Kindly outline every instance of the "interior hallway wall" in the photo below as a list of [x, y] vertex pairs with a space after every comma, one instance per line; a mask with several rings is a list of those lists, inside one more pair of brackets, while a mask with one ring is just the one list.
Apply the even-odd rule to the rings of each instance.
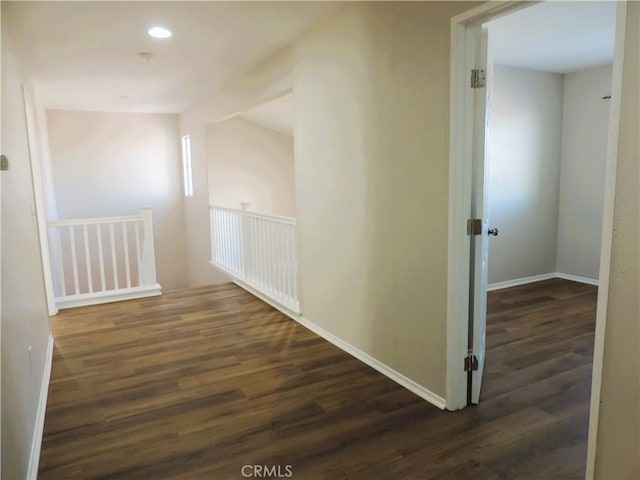
[[2, 4], [2, 110], [1, 119], [2, 153], [9, 158], [10, 170], [0, 172], [2, 185], [1, 240], [1, 336], [1, 470], [3, 479], [26, 479], [28, 469], [43, 378], [45, 374], [47, 348], [50, 333], [37, 224], [33, 214], [35, 206], [22, 86], [26, 78], [19, 62], [20, 52], [12, 43], [9, 32], [10, 22]]
[[165, 289], [185, 287], [187, 283], [187, 268], [185, 247], [181, 157], [179, 143], [178, 119], [176, 115], [91, 112], [48, 110], [47, 115], [58, 215], [60, 219], [108, 216], [139, 215], [143, 206], [151, 206], [153, 210], [154, 234], [158, 283]]
[[555, 272], [557, 259], [559, 191], [562, 135], [563, 75], [527, 69], [495, 65], [494, 69], [490, 118], [488, 169], [488, 202], [490, 226], [499, 228], [500, 235], [489, 239], [489, 284]]
[[602, 97], [611, 95], [611, 85], [612, 65], [607, 65], [564, 75], [564, 95], [562, 133], [562, 145], [558, 225], [557, 260], [556, 272], [597, 280], [599, 275], [600, 250], [601, 242], [607, 143], [610, 100], [603, 100]]
[[355, 5], [299, 41], [297, 47], [294, 80], [296, 175], [300, 283], [303, 317], [436, 394], [445, 397], [448, 226], [450, 17], [473, 6], [463, 2], [369, 3]]
[[209, 180], [209, 193], [211, 205], [240, 209], [240, 202], [250, 202], [249, 210], [258, 213], [295, 217], [295, 191], [293, 137], [240, 118], [234, 118], [219, 123], [208, 125], [206, 129], [206, 151]]

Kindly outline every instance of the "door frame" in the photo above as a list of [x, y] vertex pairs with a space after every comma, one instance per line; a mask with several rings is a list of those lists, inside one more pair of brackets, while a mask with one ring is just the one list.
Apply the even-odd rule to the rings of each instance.
[[471, 212], [473, 131], [473, 92], [469, 84], [469, 76], [474, 60], [474, 52], [468, 50], [467, 36], [471, 27], [527, 7], [538, 2], [534, 1], [502, 1], [498, 2], [488, 2], [452, 18], [451, 23], [450, 124], [448, 259], [447, 314], [447, 360], [446, 391], [447, 409], [456, 410], [467, 406], [467, 375], [464, 369], [464, 361], [468, 348], [470, 263], [470, 244], [466, 229], [466, 224]]
[[[447, 314], [447, 347], [446, 392], [447, 409], [454, 410], [466, 407], [467, 376], [462, 363], [467, 353], [470, 241], [466, 233], [466, 220], [470, 218], [472, 129], [473, 125], [473, 93], [468, 84], [472, 53], [466, 50], [467, 28], [530, 6], [539, 1], [506, 1], [487, 3], [451, 18], [450, 119], [449, 196]], [[605, 332], [611, 254], [616, 173], [626, 26], [627, 16], [626, 0], [617, 2], [615, 41], [606, 167], [604, 207], [593, 367], [587, 462], [587, 479], [593, 478], [594, 472]]]
[[52, 266], [48, 239], [47, 218], [44, 194], [45, 190], [42, 169], [42, 161], [39, 140], [39, 126], [36, 117], [36, 108], [31, 95], [27, 86], [23, 85], [22, 90], [25, 113], [29, 152], [32, 183], [34, 194], [34, 216], [37, 226], [40, 245], [41, 258], [48, 311], [50, 316], [57, 315], [58, 309], [55, 300]]

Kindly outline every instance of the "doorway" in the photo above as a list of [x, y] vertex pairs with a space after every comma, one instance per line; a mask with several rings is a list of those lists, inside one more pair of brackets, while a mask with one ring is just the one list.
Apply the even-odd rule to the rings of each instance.
[[[469, 87], [469, 72], [488, 70], [482, 60], [481, 37], [481, 26], [492, 20], [534, 6], [511, 3], [498, 5], [484, 5], [454, 18], [452, 24], [452, 75], [450, 192], [449, 255], [447, 400], [449, 410], [466, 407], [468, 386], [472, 386], [477, 394], [474, 403], [478, 402], [482, 376], [486, 325], [486, 311], [482, 311], [483, 301], [486, 301], [486, 285], [481, 274], [487, 274], [487, 266], [482, 267], [483, 253], [489, 250], [488, 232], [490, 227], [501, 227], [488, 223], [489, 211], [484, 201], [485, 159], [484, 140], [486, 93]], [[617, 129], [620, 107], [621, 72], [626, 5], [620, 2], [617, 6], [616, 36], [610, 99], [598, 99], [610, 102], [611, 119], [607, 127], [608, 137], [606, 168], [611, 173], [616, 157]], [[602, 222], [602, 259], [599, 263], [599, 278], [602, 285], [606, 284], [608, 277], [612, 208], [613, 180], [609, 174], [605, 183]], [[603, 323], [607, 292], [603, 287], [598, 294], [598, 322]], [[594, 364], [602, 363], [602, 352], [596, 348]], [[478, 233], [470, 250], [468, 233]], [[598, 388], [600, 379], [594, 378], [594, 393]], [[478, 218], [478, 227], [466, 221]], [[592, 406], [598, 397], [592, 395]], [[480, 82], [486, 78], [481, 73]], [[468, 303], [461, 299], [469, 299]]]

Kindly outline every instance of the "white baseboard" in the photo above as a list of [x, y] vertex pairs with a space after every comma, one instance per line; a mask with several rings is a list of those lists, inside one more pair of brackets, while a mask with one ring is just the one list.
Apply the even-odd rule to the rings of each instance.
[[556, 273], [550, 273], [533, 276], [527, 277], [489, 284], [487, 287], [487, 291], [497, 290], [536, 282], [551, 279], [556, 277]]
[[579, 276], [557, 272], [554, 275], [558, 278], [577, 282], [591, 285], [598, 286], [599, 284], [599, 280], [586, 277]]
[[348, 353], [356, 358], [412, 392], [437, 407], [444, 410], [446, 407], [446, 400], [410, 379], [364, 352], [301, 316], [297, 318], [292, 317], [294, 320], [347, 353]]
[[300, 316], [300, 312], [289, 306], [275, 300], [259, 291], [258, 289], [254, 288], [249, 284], [243, 281], [233, 277], [232, 282], [235, 284], [246, 290], [250, 293], [276, 309], [280, 311], [291, 318], [295, 319]]
[[43, 375], [37, 412], [32, 441], [29, 464], [27, 474], [27, 480], [36, 480], [37, 478], [40, 456], [44, 427], [45, 416], [46, 410], [49, 386], [51, 374], [54, 344], [53, 336], [49, 335]]
[[598, 280], [585, 277], [578, 276], [557, 272], [550, 273], [527, 277], [490, 284], [487, 287], [487, 291], [492, 291], [528, 284], [550, 279], [557, 278], [563, 279], [596, 286], [598, 285]]
[[231, 275], [233, 282], [250, 293], [279, 310], [289, 317], [352, 356], [368, 365], [392, 380], [401, 385], [440, 409], [446, 409], [446, 400], [376, 359], [345, 341], [308, 320], [303, 317], [298, 306], [292, 307], [276, 301], [240, 279], [234, 274], [215, 262], [210, 262], [210, 265], [221, 270], [225, 273]]
[[234, 283], [269, 304], [300, 324], [352, 356], [373, 368], [387, 377], [411, 391], [440, 409], [446, 409], [446, 400], [410, 379], [383, 363], [312, 322], [304, 318], [301, 314], [298, 308], [292, 308], [276, 301], [252, 287], [252, 286], [241, 280], [221, 266], [211, 261], [210, 265], [223, 271], [231, 275]]
[[102, 292], [87, 293], [63, 297], [57, 297], [55, 300], [57, 308], [62, 309], [93, 305], [116, 302], [153, 296], [158, 296], [162, 294], [162, 288], [160, 284], [156, 283], [155, 285], [134, 287]]

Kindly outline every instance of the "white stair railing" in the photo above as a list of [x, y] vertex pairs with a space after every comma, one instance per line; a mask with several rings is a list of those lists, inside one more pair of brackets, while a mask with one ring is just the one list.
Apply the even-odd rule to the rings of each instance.
[[55, 302], [58, 309], [110, 302], [161, 294], [161, 288], [156, 279], [155, 254], [151, 208], [146, 207], [142, 209], [142, 215], [61, 220], [48, 222], [50, 247], [54, 277]]
[[300, 313], [297, 285], [296, 218], [258, 214], [244, 210], [238, 210], [212, 206], [210, 212], [212, 265], [229, 275], [235, 280], [252, 288], [280, 306], [284, 307], [293, 313]]

